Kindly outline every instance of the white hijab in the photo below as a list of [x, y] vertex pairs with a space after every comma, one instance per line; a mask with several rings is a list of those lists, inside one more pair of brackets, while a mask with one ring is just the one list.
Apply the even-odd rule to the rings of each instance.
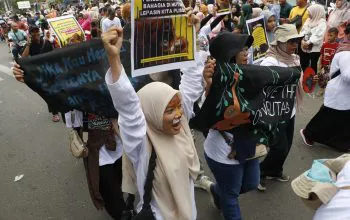
[[163, 132], [163, 114], [168, 104], [175, 95], [179, 94], [179, 91], [175, 90], [165, 83], [157, 82], [153, 82], [143, 87], [138, 93], [145, 118], [147, 122], [147, 134], [149, 149], [150, 152], [152, 146], [155, 150], [157, 155], [156, 166], [154, 173], [153, 187], [152, 196], [155, 200], [159, 208], [164, 219], [169, 220], [189, 220], [193, 219], [192, 201], [193, 202], [190, 178], [195, 181], [199, 172], [199, 160], [187, 120], [184, 115], [181, 119], [182, 127], [180, 134], [174, 135], [168, 135]]
[[343, 23], [344, 23], [350, 20], [350, 3], [345, 0], [343, 0], [343, 2], [340, 8], [336, 8], [330, 15], [328, 19], [328, 23], [327, 24], [329, 28], [336, 27], [337, 27]]
[[318, 26], [320, 22], [325, 22], [325, 12], [324, 7], [318, 4], [313, 4], [315, 5], [312, 5], [307, 9], [312, 18], [308, 18], [305, 23], [305, 26], [307, 26], [311, 28]]
[[[52, 44], [54, 42], [54, 38], [49, 30], [44, 30], [44, 40], [47, 41], [51, 42]], [[50, 32], [50, 36], [48, 39], [47, 34], [49, 32]]]

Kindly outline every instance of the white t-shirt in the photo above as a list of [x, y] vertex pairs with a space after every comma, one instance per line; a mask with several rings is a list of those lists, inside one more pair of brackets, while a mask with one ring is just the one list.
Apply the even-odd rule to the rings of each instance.
[[103, 33], [107, 31], [113, 26], [121, 27], [121, 23], [119, 18], [116, 17], [112, 20], [108, 19], [110, 18], [105, 18], [102, 22], [102, 31]]
[[[224, 164], [231, 164], [236, 165], [234, 164], [239, 164], [239, 161], [233, 159], [233, 160], [229, 159], [228, 156], [231, 151], [231, 147], [227, 144], [225, 140], [222, 136], [219, 131], [211, 129], [210, 129], [207, 137], [204, 143], [204, 150], [206, 155], [211, 159], [217, 162]], [[230, 138], [234, 137], [233, 136], [232, 134], [226, 132], [226, 135]]]

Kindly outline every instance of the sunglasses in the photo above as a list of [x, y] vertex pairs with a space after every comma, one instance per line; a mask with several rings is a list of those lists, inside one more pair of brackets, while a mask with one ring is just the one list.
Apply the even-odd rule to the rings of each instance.
[[302, 40], [299, 38], [294, 38], [289, 40], [288, 39], [287, 43], [297, 43], [297, 44]]

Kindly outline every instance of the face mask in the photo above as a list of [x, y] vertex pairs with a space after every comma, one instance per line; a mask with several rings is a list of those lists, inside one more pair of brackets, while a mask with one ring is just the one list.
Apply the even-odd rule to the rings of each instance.
[[324, 163], [325, 160], [314, 160], [311, 169], [308, 171], [307, 176], [308, 177], [312, 179], [320, 182], [329, 183], [335, 183], [336, 176], [334, 176], [333, 177], [332, 172]]

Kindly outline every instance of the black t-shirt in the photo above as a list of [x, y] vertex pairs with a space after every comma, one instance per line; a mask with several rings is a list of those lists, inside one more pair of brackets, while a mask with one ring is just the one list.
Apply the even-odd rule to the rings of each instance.
[[53, 50], [54, 48], [52, 43], [48, 41], [44, 41], [43, 39], [40, 39], [40, 43], [38, 43], [32, 42], [29, 49], [29, 55], [32, 56], [38, 55], [40, 54], [49, 52]]

